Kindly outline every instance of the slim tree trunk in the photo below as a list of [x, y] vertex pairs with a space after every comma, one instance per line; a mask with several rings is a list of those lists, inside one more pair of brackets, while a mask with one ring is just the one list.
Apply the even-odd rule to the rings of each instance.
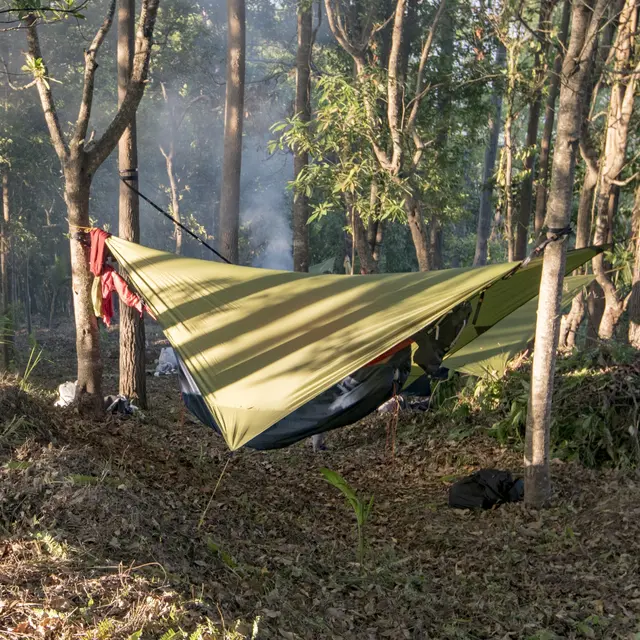
[[[120, 305], [120, 338], [119, 389], [120, 393], [133, 401], [143, 409], [147, 407], [145, 360], [145, 331], [144, 320], [136, 310], [125, 305]], [[135, 0], [119, 0], [118, 13], [118, 32], [117, 55], [118, 77], [118, 103], [120, 107], [126, 95], [133, 62], [135, 21]], [[136, 243], [140, 242], [139, 202], [137, 194], [120, 181], [119, 206], [119, 236], [123, 239]], [[118, 151], [119, 172], [136, 186], [138, 174], [138, 166], [135, 115], [119, 140]]]
[[513, 261], [515, 257], [516, 229], [517, 222], [515, 216], [513, 198], [513, 161], [516, 149], [513, 133], [513, 125], [515, 117], [515, 100], [516, 94], [517, 68], [520, 46], [518, 41], [512, 41], [507, 51], [507, 71], [508, 83], [506, 96], [507, 102], [507, 113], [505, 121], [504, 144], [504, 187], [505, 209], [505, 222], [507, 242], [508, 261]]
[[534, 91], [529, 109], [529, 115], [526, 140], [525, 144], [527, 153], [524, 163], [525, 176], [522, 180], [520, 198], [520, 207], [516, 232], [514, 256], [514, 260], [521, 260], [526, 257], [529, 228], [533, 203], [534, 174], [540, 115], [542, 100], [542, 92], [546, 66], [546, 59], [548, 51], [548, 35], [551, 29], [551, 18], [552, 3], [548, 0], [541, 0], [539, 22], [537, 33], [542, 37], [542, 43], [538, 45], [534, 58]]
[[219, 214], [220, 218], [219, 231], [222, 253], [233, 263], [238, 263], [238, 244], [240, 201], [240, 185], [242, 150], [242, 137], [244, 102], [245, 62], [245, 0], [227, 0], [228, 22], [224, 142], [223, 147], [223, 166]]
[[[545, 249], [539, 296], [534, 355], [532, 369], [525, 446], [525, 501], [529, 506], [540, 508], [549, 501], [551, 491], [549, 469], [550, 427], [553, 388], [560, 319], [560, 307], [567, 249], [566, 237], [552, 242]], [[571, 217], [572, 195], [575, 172], [576, 154], [580, 133], [581, 118], [587, 86], [589, 60], [594, 54], [599, 25], [608, 0], [595, 0], [592, 6], [582, 0], [573, 0], [571, 37], [562, 70], [558, 125], [546, 222], [549, 229], [561, 229], [567, 226]]]
[[[587, 161], [585, 175], [580, 195], [576, 228], [576, 248], [585, 248], [589, 243], [590, 237], [591, 215], [594, 194], [598, 178], [597, 164]], [[559, 341], [559, 346], [563, 349], [570, 350], [576, 347], [576, 339], [578, 330], [584, 318], [585, 306], [584, 293], [581, 292], [574, 297], [569, 313], [563, 317]]]
[[422, 213], [420, 201], [407, 198], [405, 205], [407, 212], [408, 222], [414, 245], [420, 271], [429, 271], [431, 267], [428, 248], [428, 234]]
[[14, 359], [14, 331], [12, 321], [12, 299], [10, 266], [10, 250], [11, 246], [10, 227], [10, 200], [8, 171], [4, 170], [2, 174], [2, 202], [3, 214], [0, 223], [0, 283], [2, 294], [0, 313], [0, 342], [2, 346], [3, 359], [2, 363], [5, 370], [10, 370]]
[[[296, 85], [295, 108], [296, 114], [302, 123], [308, 123], [310, 119], [310, 72], [312, 29], [312, 3], [308, 0], [299, 0], [297, 20], [298, 28], [298, 45], [296, 63]], [[295, 193], [293, 205], [293, 265], [294, 271], [307, 272], [309, 265], [309, 238], [307, 222], [309, 215], [309, 204], [305, 192]], [[294, 180], [298, 177], [308, 164], [308, 153], [301, 149], [294, 149]]]
[[563, 52], [566, 47], [568, 35], [571, 4], [570, 0], [564, 0], [561, 22], [560, 37], [559, 41], [562, 49], [555, 56], [553, 69], [550, 74], [549, 85], [549, 91], [545, 107], [545, 117], [543, 133], [540, 145], [539, 174], [536, 191], [534, 228], [534, 232], [537, 237], [542, 229], [546, 212], [551, 143], [554, 128], [556, 103], [560, 87], [560, 77], [563, 61]]
[[633, 214], [633, 232], [635, 236], [635, 256], [633, 273], [632, 288], [628, 303], [629, 320], [628, 339], [630, 345], [637, 349], [640, 349], [640, 183], [636, 186]]
[[33, 330], [32, 323], [31, 290], [30, 285], [30, 254], [28, 250], [25, 256], [25, 302], [24, 300], [25, 308], [25, 314], [27, 329], [27, 334], [30, 336]]
[[[165, 159], [166, 169], [170, 187], [171, 202], [170, 205], [170, 212], [174, 220], [179, 223], [181, 222], [179, 194], [173, 161], [174, 155], [174, 146], [173, 141], [170, 144], [169, 151], [165, 152], [161, 147], [161, 151]], [[183, 239], [183, 231], [179, 226], [175, 225], [174, 231], [175, 245], [175, 253], [181, 256]]]
[[373, 252], [367, 238], [367, 232], [358, 212], [353, 212], [354, 228], [355, 235], [354, 240], [357, 253], [360, 259], [360, 274], [372, 274], [378, 272], [378, 265], [373, 256]]
[[505, 158], [504, 181], [505, 207], [505, 216], [507, 240], [507, 245], [508, 261], [514, 261], [515, 245], [515, 225], [513, 209], [512, 177], [513, 173], [513, 157], [514, 153], [512, 131], [513, 118], [511, 113], [508, 113], [505, 123], [505, 143], [504, 150]]
[[[619, 187], [614, 183], [618, 179], [625, 165], [629, 126], [633, 110], [637, 77], [640, 72], [640, 62], [636, 62], [635, 69], [631, 64], [638, 19], [638, 9], [636, 0], [626, 0], [621, 13], [618, 30], [614, 45], [614, 61], [605, 142], [601, 163], [602, 167], [598, 200], [594, 241], [597, 246], [611, 242], [613, 230], [613, 220], [617, 206], [617, 194]], [[597, 281], [604, 293], [605, 307], [599, 327], [598, 334], [601, 339], [607, 340], [612, 338], [617, 324], [623, 312], [623, 304], [607, 271], [603, 254], [598, 254], [592, 262]]]
[[[488, 253], [488, 243], [490, 234], [492, 214], [492, 193], [493, 195], [495, 165], [497, 157], [499, 138], [502, 120], [502, 88], [501, 83], [496, 82], [493, 89], [492, 100], [492, 114], [489, 124], [489, 137], [485, 151], [483, 177], [482, 192], [478, 217], [476, 248], [473, 262], [474, 266], [481, 266], [486, 264]], [[503, 44], [499, 42], [496, 58], [496, 65], [499, 70], [504, 68], [506, 61], [506, 50]]]

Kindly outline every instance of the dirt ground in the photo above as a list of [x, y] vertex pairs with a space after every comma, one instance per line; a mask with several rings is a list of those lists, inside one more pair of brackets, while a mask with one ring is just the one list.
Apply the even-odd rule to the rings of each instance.
[[[75, 372], [73, 336], [67, 329], [37, 332], [44, 357], [31, 375], [28, 393], [20, 392], [13, 377], [0, 381], [0, 638], [103, 639], [169, 638], [349, 639], [542, 639], [565, 638], [640, 639], [640, 490], [638, 475], [588, 470], [573, 464], [553, 463], [554, 506], [538, 514], [517, 503], [479, 514], [448, 508], [447, 493], [452, 481], [483, 466], [521, 472], [521, 453], [501, 447], [477, 425], [441, 424], [422, 412], [401, 414], [392, 457], [388, 418], [372, 418], [328, 436], [329, 451], [313, 454], [307, 442], [279, 451], [229, 453], [218, 435], [183, 414], [176, 377], [148, 378], [150, 408], [139, 418], [111, 418], [99, 423], [81, 419], [74, 411], [53, 409], [54, 390]], [[320, 474], [322, 466], [338, 471], [363, 496], [376, 496], [367, 532], [367, 556], [363, 567], [356, 563], [356, 519], [342, 496]], [[105, 393], [117, 392], [118, 349], [116, 332], [103, 333]], [[150, 328], [148, 359], [156, 358], [164, 341]]]

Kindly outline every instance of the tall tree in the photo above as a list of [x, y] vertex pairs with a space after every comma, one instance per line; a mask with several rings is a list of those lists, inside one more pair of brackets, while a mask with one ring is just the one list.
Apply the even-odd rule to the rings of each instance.
[[[482, 191], [478, 215], [477, 236], [473, 265], [478, 266], [485, 265], [488, 257], [488, 243], [491, 225], [492, 199], [494, 184], [495, 165], [498, 153], [498, 146], [502, 120], [502, 106], [503, 88], [502, 83], [496, 80], [493, 85], [492, 96], [492, 106], [491, 117], [489, 121], [489, 135], [484, 158]], [[506, 49], [501, 41], [497, 44], [496, 61], [496, 68], [501, 71], [506, 66]]]
[[10, 369], [14, 356], [14, 339], [12, 317], [12, 295], [10, 265], [10, 250], [11, 246], [10, 215], [9, 172], [6, 165], [2, 171], [2, 217], [0, 221], [0, 285], [2, 296], [0, 310], [0, 343], [2, 344], [3, 366], [5, 370]]
[[[296, 84], [295, 107], [296, 115], [303, 124], [307, 124], [310, 119], [310, 93], [311, 89], [310, 80], [310, 68], [312, 48], [312, 0], [299, 0], [297, 14], [297, 31], [298, 45], [296, 61]], [[293, 205], [293, 265], [294, 271], [307, 272], [309, 265], [309, 238], [307, 222], [309, 217], [309, 205], [306, 193], [300, 192], [295, 194]], [[294, 150], [294, 179], [297, 179], [309, 162], [309, 155], [307, 150], [302, 148], [298, 145]]]
[[219, 213], [219, 232], [222, 253], [233, 263], [238, 263], [238, 245], [240, 202], [240, 186], [242, 151], [242, 137], [244, 106], [245, 72], [245, 45], [246, 33], [244, 0], [227, 0], [228, 21], [227, 26], [227, 50], [225, 115], [222, 180]]
[[544, 128], [540, 144], [539, 169], [535, 202], [534, 232], [537, 237], [542, 230], [546, 211], [548, 182], [551, 152], [551, 144], [555, 120], [556, 104], [560, 87], [560, 77], [568, 35], [571, 6], [570, 0], [564, 0], [563, 4], [559, 42], [559, 49], [555, 56], [553, 68], [550, 73], [549, 84], [549, 89], [545, 106]]
[[[614, 57], [604, 150], [602, 155], [594, 241], [597, 246], [612, 242], [614, 216], [616, 211], [620, 176], [625, 166], [629, 128], [633, 111], [637, 78], [640, 73], [640, 60], [634, 61], [633, 56], [637, 36], [638, 14], [637, 0], [626, 0], [621, 13], [618, 30], [614, 44]], [[598, 333], [601, 339], [610, 339], [623, 311], [623, 303], [619, 298], [615, 287], [607, 271], [603, 255], [600, 254], [593, 259], [593, 267], [597, 282], [604, 292], [605, 307]]]
[[551, 29], [551, 16], [553, 5], [552, 0], [541, 0], [537, 33], [536, 51], [534, 56], [533, 81], [533, 92], [529, 110], [528, 122], [525, 146], [524, 176], [521, 184], [519, 213], [515, 233], [514, 260], [523, 260], [526, 256], [527, 244], [533, 201], [534, 174], [540, 115], [542, 100], [542, 91], [546, 75], [546, 61], [549, 45], [549, 37]]
[[[145, 331], [144, 320], [136, 310], [125, 305], [120, 305], [120, 339], [119, 390], [121, 394], [133, 400], [143, 409], [147, 408], [145, 358]], [[120, 108], [125, 99], [133, 64], [135, 29], [135, 0], [118, 0], [117, 49], [118, 105]], [[139, 200], [137, 194], [120, 180], [119, 207], [119, 236], [128, 241], [140, 243]], [[118, 142], [118, 160], [120, 175], [134, 186], [138, 185], [138, 165], [135, 114]]]
[[92, 180], [96, 171], [112, 152], [134, 115], [143, 95], [147, 77], [154, 29], [159, 0], [142, 0], [135, 45], [132, 70], [125, 97], [105, 131], [97, 140], [86, 140], [93, 103], [95, 77], [98, 53], [112, 25], [116, 2], [112, 0], [105, 18], [85, 53], [84, 80], [78, 115], [68, 135], [61, 126], [49, 76], [46, 59], [41, 49], [38, 32], [39, 15], [33, 12], [24, 18], [28, 45], [27, 65], [33, 75], [52, 143], [61, 164], [64, 180], [64, 192], [71, 238], [70, 245], [78, 370], [77, 378], [81, 396], [81, 406], [97, 414], [103, 413], [102, 378], [102, 363], [100, 355], [98, 326], [91, 302], [92, 275], [89, 268], [89, 250], [85, 231], [89, 226], [89, 199]]
[[565, 229], [570, 222], [577, 147], [580, 135], [581, 118], [588, 81], [590, 61], [594, 54], [601, 20], [609, 0], [573, 0], [571, 32], [567, 53], [563, 61], [557, 132], [546, 221], [549, 243], [545, 250], [542, 270], [536, 328], [535, 348], [532, 367], [525, 445], [525, 500], [528, 505], [539, 508], [545, 505], [550, 498], [549, 451], [551, 410], [555, 365], [559, 331], [560, 306], [566, 259], [566, 236], [556, 237], [558, 230]]
[[[369, 133], [369, 143], [380, 169], [392, 183], [404, 188], [406, 195], [403, 203], [416, 252], [419, 268], [424, 271], [430, 269], [429, 250], [429, 236], [423, 213], [420, 192], [414, 180], [424, 157], [426, 145], [417, 126], [417, 120], [422, 102], [430, 87], [425, 81], [425, 68], [431, 52], [435, 31], [444, 10], [446, 0], [440, 0], [431, 24], [424, 38], [420, 53], [414, 89], [411, 93], [411, 99], [405, 104], [402, 83], [402, 43], [408, 0], [396, 0], [391, 26], [391, 41], [386, 72], [386, 86], [385, 93], [386, 113], [380, 117], [377, 111], [377, 104], [372, 100], [368, 89], [363, 90], [363, 105]], [[351, 5], [343, 0], [325, 0], [326, 13], [331, 30], [338, 43], [352, 57], [357, 81], [365, 88], [370, 79], [368, 68], [368, 50], [376, 30], [375, 13], [368, 8], [360, 21], [351, 16]]]

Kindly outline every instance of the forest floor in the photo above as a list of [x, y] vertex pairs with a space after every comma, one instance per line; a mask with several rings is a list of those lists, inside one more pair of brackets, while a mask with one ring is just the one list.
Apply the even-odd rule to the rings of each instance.
[[[428, 414], [401, 414], [393, 457], [386, 446], [388, 418], [373, 418], [328, 436], [329, 451], [313, 454], [307, 442], [276, 452], [241, 451], [230, 457], [218, 435], [183, 415], [176, 377], [148, 378], [150, 408], [143, 416], [89, 422], [72, 411], [53, 409], [56, 386], [75, 374], [73, 333], [63, 329], [37, 332], [44, 356], [30, 377], [28, 393], [21, 392], [11, 377], [0, 382], [0, 638], [103, 639], [145, 638], [374, 639], [640, 638], [640, 480], [636, 474], [588, 470], [576, 464], [553, 463], [554, 506], [538, 514], [519, 504], [479, 513], [449, 509], [446, 495], [453, 480], [484, 466], [521, 472], [522, 453], [499, 446], [480, 425], [462, 431], [454, 424], [436, 424]], [[363, 568], [356, 564], [355, 517], [341, 495], [319, 474], [322, 466], [339, 471], [362, 496], [376, 496], [367, 535], [367, 556]], [[118, 364], [117, 332], [103, 334], [105, 393], [116, 393]], [[156, 359], [163, 344], [160, 333], [149, 336], [149, 357]], [[207, 511], [207, 506], [224, 466], [228, 465]]]

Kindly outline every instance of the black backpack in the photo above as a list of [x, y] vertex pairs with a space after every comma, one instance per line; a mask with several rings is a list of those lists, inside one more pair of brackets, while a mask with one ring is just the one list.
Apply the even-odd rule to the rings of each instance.
[[449, 506], [453, 508], [468, 509], [490, 509], [502, 503], [520, 501], [524, 496], [524, 484], [522, 479], [514, 480], [510, 472], [491, 469], [484, 469], [458, 481], [449, 490]]

